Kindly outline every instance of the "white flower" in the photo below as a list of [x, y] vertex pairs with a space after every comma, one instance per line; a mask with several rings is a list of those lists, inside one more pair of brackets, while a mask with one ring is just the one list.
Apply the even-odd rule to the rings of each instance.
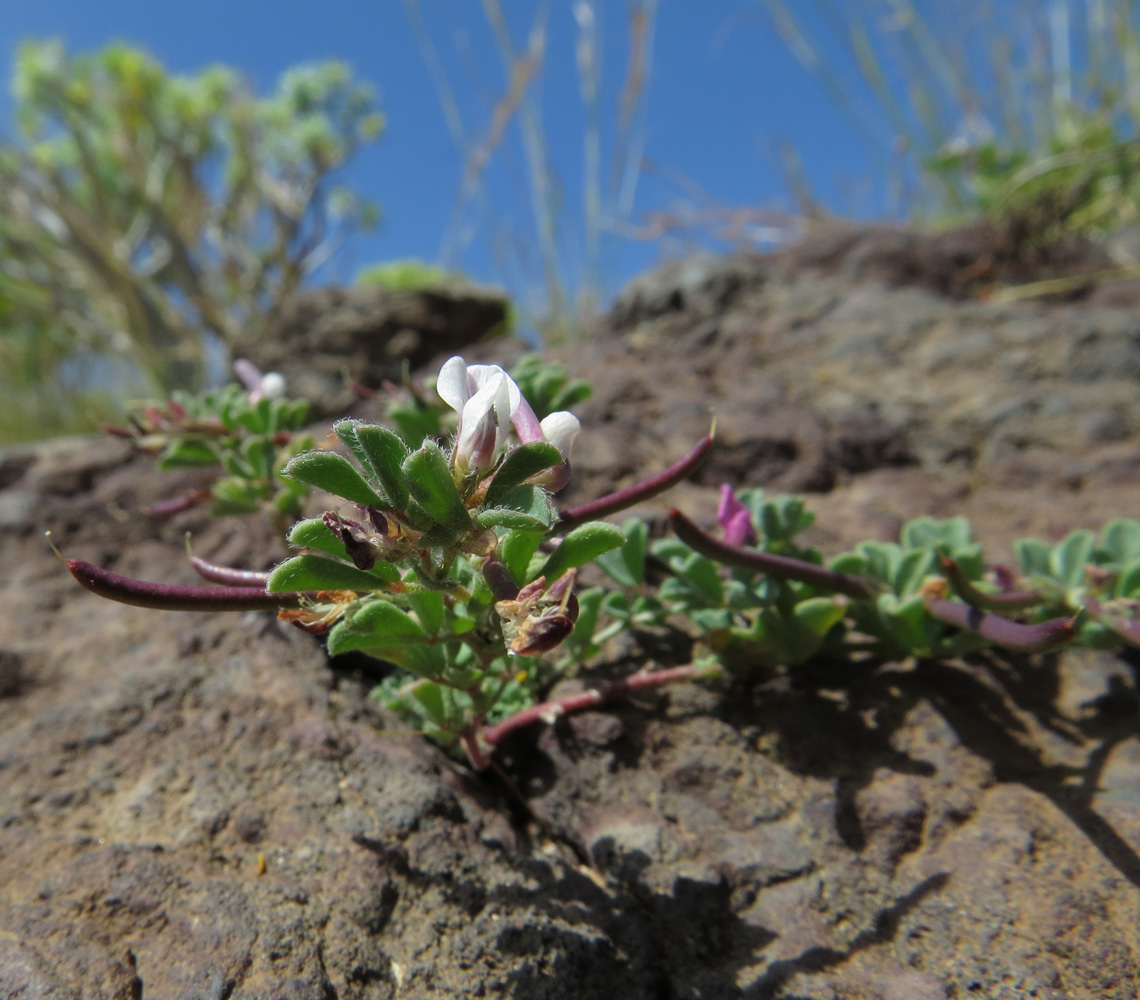
[[257, 403], [261, 398], [276, 399], [284, 395], [286, 386], [284, 376], [275, 372], [262, 374], [253, 363], [246, 359], [240, 358], [233, 361], [233, 369], [248, 391], [250, 403]]
[[452, 462], [462, 475], [472, 467], [482, 474], [491, 468], [503, 443], [514, 411], [521, 401], [521, 391], [501, 367], [496, 365], [467, 365], [462, 357], [457, 356], [448, 360], [443, 366], [437, 381], [437, 392], [446, 403], [459, 413], [459, 428]]
[[467, 365], [462, 357], [454, 356], [444, 363], [437, 381], [437, 390], [441, 398], [460, 415], [457, 442], [452, 462], [462, 474], [473, 467], [482, 475], [492, 467], [505, 440], [508, 424], [512, 424], [521, 443], [544, 440], [555, 445], [563, 456], [563, 462], [552, 471], [551, 481], [563, 486], [568, 476], [570, 451], [581, 426], [578, 419], [567, 411], [552, 412], [540, 422], [515, 381], [498, 365]]

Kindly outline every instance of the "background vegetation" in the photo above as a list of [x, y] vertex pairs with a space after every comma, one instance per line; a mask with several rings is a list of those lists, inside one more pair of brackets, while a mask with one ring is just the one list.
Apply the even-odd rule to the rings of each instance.
[[[0, 443], [90, 426], [116, 415], [124, 397], [216, 385], [228, 370], [226, 346], [238, 332], [262, 332], [353, 235], [379, 219], [375, 203], [342, 183], [343, 166], [384, 127], [373, 94], [340, 63], [300, 67], [284, 75], [273, 93], [259, 98], [234, 71], [217, 66], [189, 76], [173, 75], [140, 50], [118, 44], [92, 54], [68, 54], [58, 42], [27, 42], [13, 70], [17, 132], [0, 138]], [[1140, 32], [1133, 0], [1042, 0], [943, 5], [925, 17], [911, 0], [812, 0], [810, 7], [779, 0], [759, 0], [755, 8], [840, 108], [891, 185], [890, 216], [937, 227], [985, 216], [1031, 243], [1075, 234], [1100, 240], [1135, 222], [1140, 164]], [[799, 207], [796, 225], [773, 230], [756, 207], [700, 204], [647, 218], [634, 217], [635, 194], [646, 167], [646, 110], [654, 68], [655, 0], [636, 0], [605, 24], [599, 0], [578, 0], [572, 7], [581, 108], [581, 202], [572, 202], [549, 138], [561, 124], [544, 120], [541, 95], [551, 27], [549, 5], [537, 4], [523, 44], [513, 36], [499, 0], [485, 0], [480, 9], [498, 52], [504, 89], [482, 108], [458, 37], [432, 37], [418, 0], [404, 3], [463, 169], [438, 264], [403, 261], [362, 269], [358, 281], [391, 290], [427, 287], [454, 279], [474, 241], [492, 244], [518, 311], [550, 341], [583, 334], [604, 302], [607, 255], [629, 237], [754, 244], [812, 226], [825, 214], [788, 146], [783, 153], [787, 181]], [[497, 229], [495, 172], [512, 170], [507, 151], [517, 141], [522, 156], [531, 227], [525, 232]], [[1136, 261], [1121, 251], [1121, 268], [1136, 268]]]

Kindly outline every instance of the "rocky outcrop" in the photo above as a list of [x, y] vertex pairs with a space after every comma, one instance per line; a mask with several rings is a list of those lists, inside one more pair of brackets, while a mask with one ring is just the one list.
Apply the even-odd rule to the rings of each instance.
[[[127, 609], [80, 591], [41, 540], [46, 527], [66, 553], [152, 579], [190, 583], [181, 541], [189, 529], [202, 556], [259, 569], [281, 552], [259, 521], [211, 521], [198, 509], [153, 522], [139, 511], [186, 486], [193, 473], [159, 474], [119, 440], [70, 439], [0, 454], [0, 996], [28, 998], [402, 998], [796, 998], [860, 1000], [1134, 998], [1140, 961], [1140, 740], [1135, 659], [1082, 650], [1031, 660], [986, 655], [954, 664], [820, 662], [792, 671], [758, 671], [718, 687], [681, 686], [514, 737], [498, 757], [504, 772], [480, 777], [377, 710], [366, 694], [381, 668], [361, 657], [330, 662], [316, 640], [261, 613], [205, 616]], [[1094, 321], [1078, 311], [949, 303], [926, 292], [853, 284], [835, 276], [821, 285], [744, 280], [700, 321], [669, 310], [628, 323], [623, 339], [583, 346], [572, 368], [596, 382], [576, 460], [578, 497], [666, 459], [705, 430], [709, 402], [716, 402], [726, 447], [702, 482], [687, 484], [671, 499], [695, 512], [712, 507], [716, 477], [781, 484], [815, 469], [816, 540], [830, 551], [866, 536], [889, 536], [908, 515], [965, 513], [1000, 558], [1009, 539], [1134, 514], [1135, 482], [1103, 456], [1135, 447], [1135, 431], [1099, 444], [1035, 409], [1023, 417], [1050, 447], [1021, 456], [1036, 477], [1000, 478], [999, 447], [947, 466], [939, 414], [963, 393], [957, 365], [990, 388], [1023, 375], [970, 354], [971, 330], [1007, 346], [1011, 330], [1055, 330]], [[1085, 417], [1126, 377], [1119, 361], [1034, 369], [1061, 392], [1086, 392]], [[688, 650], [675, 636], [648, 636], [618, 652], [632, 661], [677, 662]], [[860, 425], [829, 405], [845, 393], [884, 401], [877, 424]], [[875, 378], [862, 336], [896, 352], [904, 379]], [[935, 342], [952, 345], [954, 323], [966, 340], [943, 369], [922, 367]], [[1103, 314], [1094, 326], [1127, 353], [1127, 317]], [[769, 448], [778, 420], [793, 443], [814, 436], [816, 451]], [[610, 661], [561, 683], [567, 688], [628, 670]], [[929, 418], [890, 424], [890, 398]], [[838, 396], [800, 390], [831, 384]]]
[[501, 292], [470, 285], [454, 285], [433, 290], [392, 293], [368, 287], [314, 289], [296, 297], [277, 325], [265, 337], [232, 345], [233, 356], [250, 358], [262, 371], [277, 371], [285, 376], [290, 396], [311, 400], [313, 417], [341, 416], [358, 398], [346, 384], [346, 375], [375, 390], [385, 380], [399, 381], [405, 362], [417, 369], [438, 354], [453, 354], [495, 333], [505, 333], [508, 323], [508, 302]]

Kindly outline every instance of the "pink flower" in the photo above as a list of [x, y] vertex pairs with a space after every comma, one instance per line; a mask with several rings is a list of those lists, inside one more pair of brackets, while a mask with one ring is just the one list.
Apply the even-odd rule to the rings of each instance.
[[759, 539], [753, 526], [750, 512], [735, 495], [730, 484], [724, 483], [721, 487], [721, 497], [717, 514], [717, 520], [723, 532], [722, 537], [726, 543], [737, 546], [755, 546]]

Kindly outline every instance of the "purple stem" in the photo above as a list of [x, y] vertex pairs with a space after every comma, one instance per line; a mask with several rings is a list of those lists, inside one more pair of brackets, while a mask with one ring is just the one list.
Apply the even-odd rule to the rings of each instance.
[[688, 476], [701, 464], [715, 441], [711, 433], [685, 456], [658, 474], [634, 485], [562, 512], [555, 528], [557, 532], [563, 533], [583, 523], [627, 508], [652, 497], [679, 483]]
[[954, 559], [940, 554], [941, 567], [951, 587], [957, 596], [971, 606], [985, 610], [999, 612], [1009, 612], [1023, 610], [1034, 606], [1043, 602], [1043, 596], [1035, 592], [1014, 590], [997, 593], [988, 593], [980, 590], [970, 581]]
[[99, 596], [125, 604], [153, 609], [216, 612], [242, 611], [254, 609], [275, 609], [298, 606], [302, 595], [298, 593], [266, 594], [264, 587], [196, 587], [158, 584], [122, 576], [79, 559], [63, 559], [76, 580], [87, 589]]
[[270, 573], [247, 570], [240, 570], [209, 562], [196, 556], [190, 555], [189, 560], [194, 569], [205, 579], [231, 588], [252, 587], [260, 588], [264, 592]]
[[179, 496], [153, 504], [146, 510], [149, 515], [155, 517], [166, 517], [182, 512], [198, 505], [210, 497], [209, 490], [192, 490]]
[[1088, 597], [1085, 602], [1085, 607], [1094, 618], [1106, 626], [1123, 639], [1133, 645], [1140, 646], [1140, 621], [1127, 615], [1114, 613], [1113, 609], [1106, 607], [1097, 598]]
[[845, 595], [857, 600], [872, 600], [883, 590], [875, 581], [856, 575], [839, 572], [817, 564], [729, 544], [708, 534], [678, 510], [672, 508], [668, 514], [674, 530], [678, 537], [695, 550], [722, 564], [749, 569], [782, 579], [797, 581]]
[[928, 612], [938, 620], [975, 634], [997, 646], [1016, 652], [1029, 653], [1044, 653], [1064, 646], [1072, 641], [1076, 632], [1075, 617], [1055, 618], [1036, 625], [1029, 625], [1015, 622], [996, 614], [986, 613], [974, 607], [944, 598], [931, 596], [923, 600]]
[[[516, 730], [541, 721], [551, 724], [561, 716], [627, 697], [638, 691], [681, 681], [716, 676], [722, 671], [719, 666], [689, 664], [684, 666], [654, 671], [642, 671], [598, 689], [593, 689], [559, 699], [548, 701], [517, 713], [497, 724], [483, 730], [480, 742], [491, 750], [501, 743], [505, 737]], [[473, 765], [480, 770], [475, 758], [467, 749]]]

